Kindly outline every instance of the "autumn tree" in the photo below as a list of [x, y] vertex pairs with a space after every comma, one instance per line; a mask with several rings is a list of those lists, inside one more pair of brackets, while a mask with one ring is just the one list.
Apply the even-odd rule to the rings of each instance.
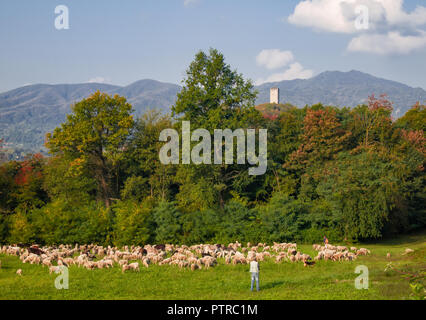
[[117, 95], [113, 97], [99, 91], [72, 106], [72, 113], [67, 116], [67, 121], [54, 130], [53, 134], [47, 134], [47, 146], [52, 154], [61, 155], [70, 160], [70, 169], [78, 176], [84, 168], [90, 168], [90, 171], [98, 186], [98, 198], [103, 201], [106, 206], [110, 206], [111, 199], [119, 193], [119, 168], [124, 156], [125, 146], [134, 123], [131, 113], [132, 107], [125, 98]]
[[354, 130], [361, 130], [363, 133], [363, 140], [362, 147], [367, 148], [373, 142], [374, 134], [376, 134], [376, 138], [379, 139], [381, 134], [383, 139], [383, 135], [384, 131], [389, 130], [391, 126], [391, 115], [393, 108], [392, 102], [387, 99], [387, 95], [383, 94], [377, 99], [374, 94], [368, 97], [367, 105], [358, 106], [358, 107], [354, 109], [354, 123], [355, 127]]
[[333, 159], [337, 153], [345, 148], [345, 143], [352, 133], [345, 131], [336, 116], [336, 112], [332, 109], [319, 106], [319, 108], [313, 108], [308, 110], [303, 122], [303, 132], [301, 136], [301, 144], [297, 150], [291, 154], [289, 161], [283, 166], [290, 169], [302, 170], [311, 164], [320, 164], [324, 161]]

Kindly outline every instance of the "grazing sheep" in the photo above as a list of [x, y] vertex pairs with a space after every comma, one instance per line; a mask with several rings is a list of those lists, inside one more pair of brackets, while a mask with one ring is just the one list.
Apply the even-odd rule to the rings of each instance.
[[278, 255], [277, 257], [276, 255], [275, 262], [278, 263], [280, 262], [285, 259], [283, 258], [286, 256], [282, 255]]
[[88, 261], [84, 263], [84, 267], [87, 269], [91, 270], [95, 269], [96, 265], [97, 267], [96, 263], [95, 263], [92, 261]]
[[59, 266], [64, 266], [68, 267], [68, 264], [61, 259], [58, 259], [57, 264]]
[[125, 264], [123, 265], [122, 266], [122, 273], [126, 273], [124, 272], [131, 269], [130, 268], [129, 265]]
[[193, 263], [192, 265], [191, 263], [190, 269], [191, 267], [191, 271], [193, 271], [201, 267], [197, 266], [199, 265]]
[[[172, 245], [168, 244], [159, 246], [148, 245], [142, 246], [104, 247], [93, 244], [79, 245], [61, 245], [40, 248], [39, 256], [25, 247], [7, 246], [0, 247], [0, 251], [6, 254], [18, 256], [22, 263], [40, 264], [49, 268], [49, 272], [56, 272], [59, 267], [76, 265], [81, 266], [89, 270], [108, 268], [113, 268], [117, 263], [121, 268], [123, 273], [128, 270], [139, 271], [140, 264], [148, 268], [151, 263], [161, 266], [167, 265], [194, 270], [213, 267], [217, 264], [219, 258], [223, 258], [226, 265], [246, 264], [253, 260], [264, 261], [267, 257], [277, 263], [287, 260], [293, 262], [302, 261], [306, 267], [313, 265], [312, 258], [308, 255], [298, 251], [296, 243], [274, 243], [270, 246], [265, 243], [252, 244], [247, 242], [247, 247], [244, 247], [237, 241], [226, 246], [219, 244], [202, 244], [189, 246], [183, 245]], [[315, 244], [311, 247], [318, 253], [314, 260], [351, 261], [356, 259], [358, 255], [366, 255], [370, 253], [369, 249], [351, 247], [349, 251], [345, 246], [334, 246], [330, 244], [324, 245]], [[404, 254], [411, 253], [408, 248]], [[140, 263], [129, 263], [136, 260]], [[57, 266], [53, 266], [53, 262], [57, 262]], [[103, 258], [97, 261], [97, 257]], [[38, 248], [35, 244], [33, 248]]]
[[119, 260], [118, 263], [121, 267], [124, 265], [128, 264], [128, 261], [126, 260]]
[[404, 253], [403, 254], [403, 255], [407, 254], [412, 253], [415, 251], [409, 248], [406, 248]]
[[355, 252], [357, 253], [355, 254], [360, 255], [366, 255], [370, 253], [371, 252], [367, 249], [365, 248], [361, 248]]
[[140, 270], [139, 263], [137, 262], [133, 263], [132, 263], [127, 266], [131, 267], [129, 268], [132, 269], [135, 271], [139, 272]]
[[49, 269], [49, 274], [53, 273], [52, 272], [56, 273], [60, 272], [61, 269], [60, 266], [50, 266]]
[[42, 265], [50, 267], [52, 266], [51, 260], [48, 258], [47, 258], [42, 261]]
[[321, 249], [321, 245], [317, 244], [313, 244], [312, 247], [314, 251], [320, 251]]
[[150, 260], [146, 258], [147, 259], [142, 260], [142, 264], [147, 268], [149, 267], [149, 262]]

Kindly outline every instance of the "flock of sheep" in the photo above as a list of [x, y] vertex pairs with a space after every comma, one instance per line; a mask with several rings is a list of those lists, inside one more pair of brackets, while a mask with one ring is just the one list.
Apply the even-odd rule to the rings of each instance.
[[[48, 267], [50, 273], [59, 271], [62, 266], [70, 266], [74, 265], [91, 270], [96, 269], [112, 268], [116, 265], [120, 267], [123, 273], [128, 270], [140, 272], [140, 265], [148, 268], [150, 264], [163, 265], [173, 265], [183, 268], [188, 268], [193, 271], [197, 269], [209, 268], [215, 266], [220, 258], [224, 259], [225, 264], [248, 264], [255, 259], [260, 262], [271, 258], [276, 264], [284, 261], [293, 262], [303, 262], [304, 266], [313, 266], [317, 260], [348, 261], [354, 260], [361, 255], [366, 255], [370, 253], [369, 249], [340, 246], [334, 246], [329, 244], [323, 245], [313, 244], [313, 249], [318, 254], [312, 259], [310, 255], [297, 251], [297, 243], [276, 243], [269, 245], [262, 243], [255, 245], [248, 243], [245, 247], [237, 241], [226, 246], [217, 244], [213, 245], [203, 244], [190, 246], [182, 245], [181, 246], [168, 244], [164, 245], [127, 246], [123, 248], [111, 247], [103, 247], [95, 244], [87, 245], [65, 245], [44, 247], [17, 245], [0, 247], [0, 253], [17, 256], [24, 263], [36, 264]], [[22, 276], [22, 268], [15, 273]]]

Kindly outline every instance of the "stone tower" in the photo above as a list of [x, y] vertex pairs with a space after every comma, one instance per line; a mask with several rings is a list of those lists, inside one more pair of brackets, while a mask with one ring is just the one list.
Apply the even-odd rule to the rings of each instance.
[[279, 103], [279, 88], [274, 87], [270, 89], [270, 103], [280, 104]]

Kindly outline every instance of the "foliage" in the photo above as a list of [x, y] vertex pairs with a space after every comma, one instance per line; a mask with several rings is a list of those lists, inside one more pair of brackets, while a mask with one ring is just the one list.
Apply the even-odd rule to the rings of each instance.
[[[52, 155], [48, 159], [39, 154], [0, 164], [0, 242], [37, 242], [41, 244], [68, 243], [96, 243], [122, 245], [156, 243], [247, 242], [300, 241], [310, 243], [320, 241], [325, 234], [332, 242], [342, 241], [370, 240], [426, 227], [425, 137], [424, 130], [425, 108], [418, 103], [399, 120], [393, 121], [391, 114], [393, 106], [385, 95], [369, 97], [367, 104], [351, 109], [316, 104], [299, 109], [290, 105], [262, 105], [254, 108], [256, 93], [252, 84], [225, 62], [224, 56], [213, 48], [207, 53], [199, 51], [187, 70], [183, 86], [172, 109], [173, 117], [152, 110], [134, 120], [131, 114], [132, 106], [122, 97], [97, 92], [75, 104], [65, 123], [47, 135], [47, 145]], [[158, 138], [163, 129], [172, 128], [180, 132], [182, 119], [191, 121], [191, 128], [206, 128], [213, 138], [213, 129], [268, 129], [268, 164], [266, 173], [261, 176], [249, 176], [247, 164], [227, 164], [193, 164], [163, 165], [159, 160], [159, 151], [164, 144]]]
[[110, 205], [112, 196], [118, 193], [118, 183], [113, 183], [119, 179], [118, 168], [124, 157], [124, 146], [127, 140], [130, 130], [133, 126], [132, 106], [126, 102], [126, 98], [116, 95], [112, 97], [98, 91], [91, 96], [77, 103], [72, 108], [72, 113], [67, 116], [67, 121], [54, 130], [53, 134], [48, 133], [46, 145], [52, 154], [62, 154], [71, 160], [70, 165], [70, 170], [77, 175], [81, 174], [85, 167], [89, 167], [93, 178], [97, 181], [99, 196], [104, 202], [106, 206]]
[[115, 218], [114, 221], [114, 236], [113, 243], [118, 246], [131, 245], [144, 245], [148, 243], [152, 243], [153, 237], [153, 218], [152, 214], [153, 206], [152, 201], [147, 200], [141, 204], [134, 201], [121, 201], [114, 205]]
[[163, 201], [153, 210], [153, 216], [156, 226], [156, 230], [155, 239], [156, 243], [164, 244], [167, 243], [181, 243], [182, 234], [181, 213], [177, 210], [174, 203]]
[[261, 218], [264, 231], [267, 236], [266, 241], [271, 242], [292, 242], [290, 241], [300, 240], [300, 231], [302, 230], [305, 223], [305, 217], [308, 211], [307, 205], [300, 200], [297, 200], [287, 195], [283, 194], [277, 193], [271, 199], [268, 205], [258, 211], [262, 212]]

